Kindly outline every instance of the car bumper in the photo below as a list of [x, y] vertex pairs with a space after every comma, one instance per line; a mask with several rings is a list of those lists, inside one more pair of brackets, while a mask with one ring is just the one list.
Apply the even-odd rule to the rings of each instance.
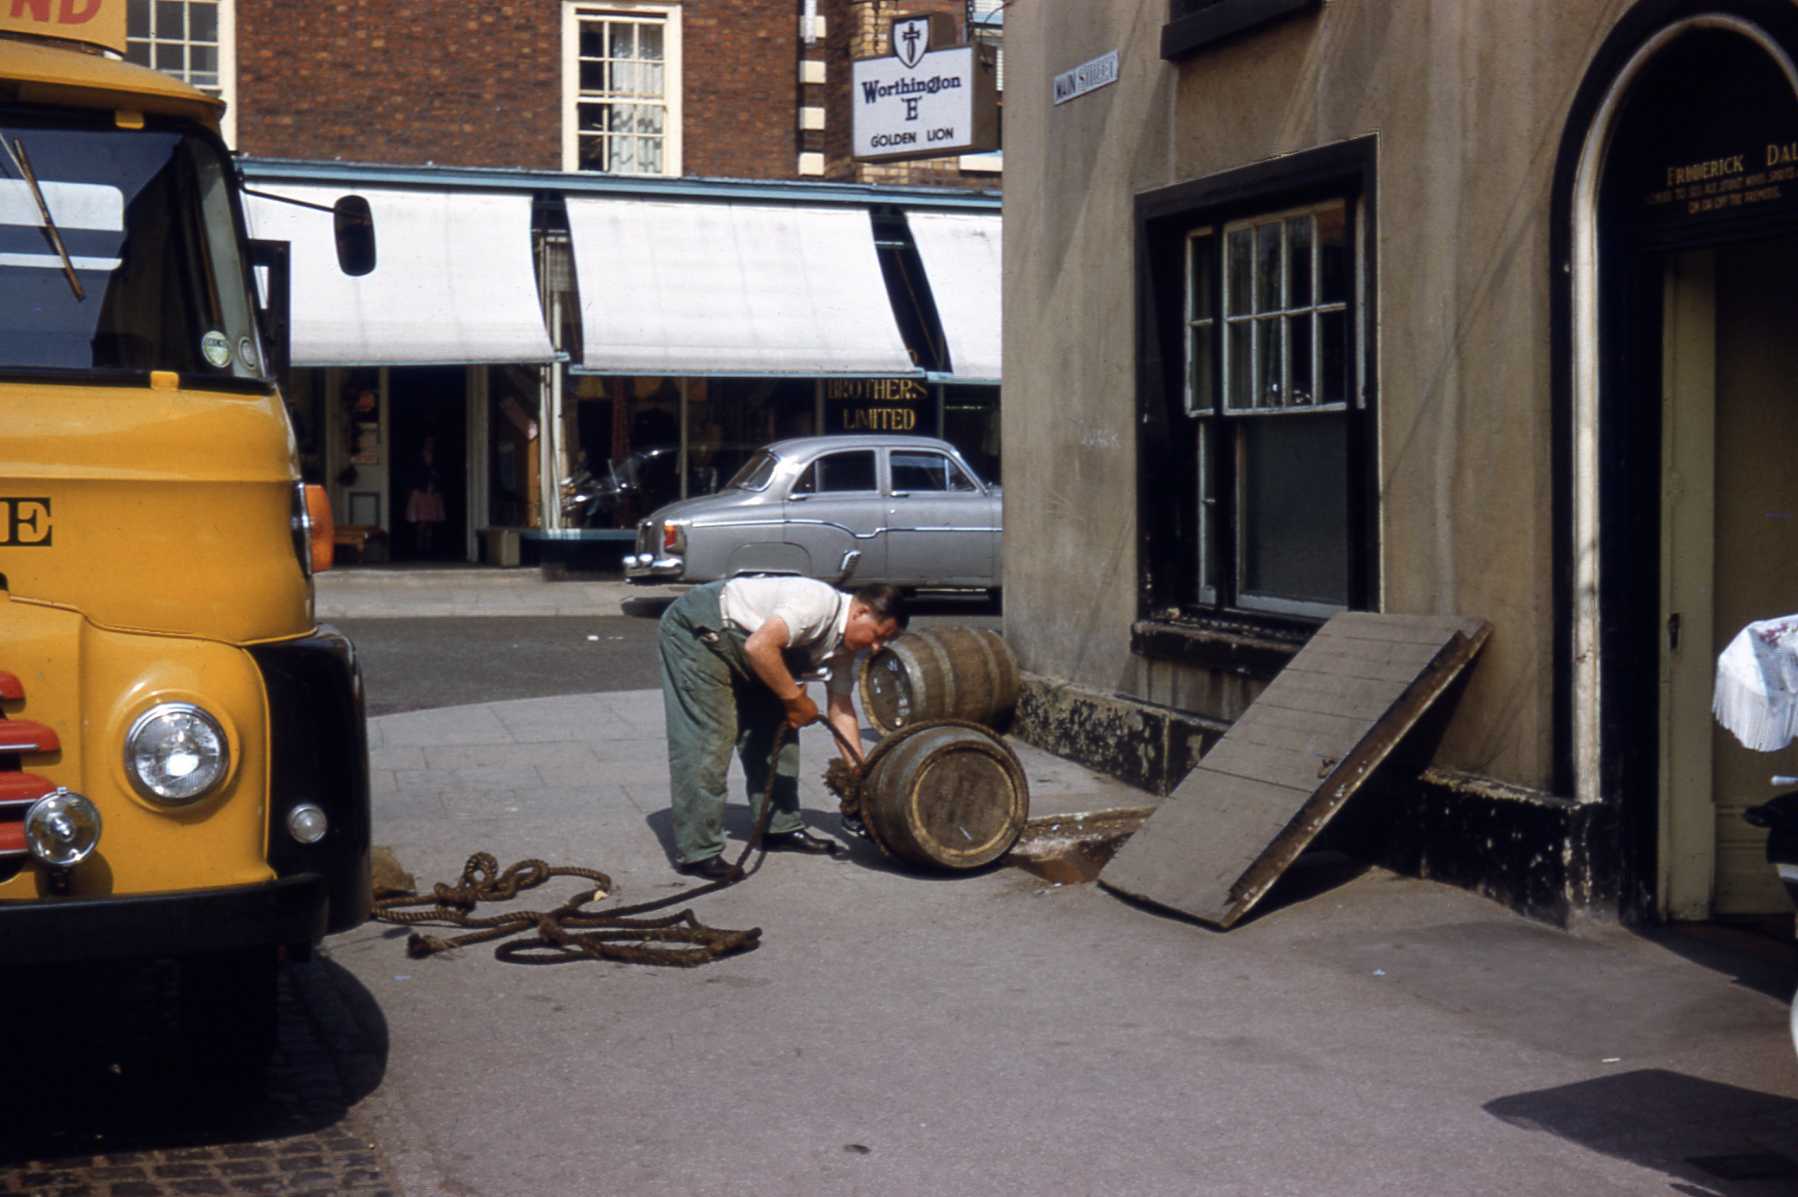
[[94, 899], [43, 899], [30, 902], [0, 903], [0, 966], [68, 963], [191, 954], [267, 945], [310, 945], [325, 933], [328, 904], [326, 880], [310, 873], [251, 886]]
[[623, 557], [625, 578], [630, 583], [651, 584], [682, 580], [685, 569], [684, 559], [676, 557], [655, 557], [651, 554], [634, 554]]

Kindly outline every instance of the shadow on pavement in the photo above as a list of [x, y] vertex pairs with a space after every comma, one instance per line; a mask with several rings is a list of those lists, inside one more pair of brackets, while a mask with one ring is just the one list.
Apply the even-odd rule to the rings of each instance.
[[380, 1083], [387, 1067], [388, 1033], [385, 1018], [371, 994], [347, 971], [318, 955], [311, 962], [282, 965], [278, 988], [277, 1046], [265, 1076], [249, 1089], [181, 1035], [172, 962], [35, 970], [7, 981], [7, 1022], [0, 1035], [10, 1077], [0, 1094], [0, 1189], [7, 1168], [23, 1164], [76, 1166], [97, 1156], [249, 1142], [328, 1131]]
[[[1261, 900], [1229, 930], [1250, 925], [1317, 898], [1351, 882], [1368, 872], [1372, 866], [1367, 862], [1335, 850], [1319, 849], [1303, 853], [1280, 877]], [[1219, 928], [1183, 912], [1104, 885], [1101, 873], [1101, 888], [1113, 897], [1146, 913], [1184, 923], [1214, 933], [1227, 933], [1226, 929]]]
[[672, 597], [655, 596], [630, 597], [620, 603], [621, 612], [627, 616], [657, 620], [674, 601]]
[[1588, 1081], [1496, 1099], [1482, 1107], [1490, 1114], [1516, 1127], [1550, 1134], [1588, 1149], [1664, 1172], [1684, 1183], [1672, 1185], [1674, 1191], [1694, 1195], [1755, 1195], [1792, 1192], [1798, 1184], [1798, 1158], [1791, 1153], [1798, 1140], [1798, 1101], [1663, 1070], [1637, 1070]]
[[1732, 977], [1735, 983], [1783, 1002], [1790, 1001], [1798, 984], [1798, 948], [1788, 932], [1784, 935], [1770, 934], [1756, 928], [1717, 923], [1682, 923], [1639, 929], [1638, 934], [1658, 946], [1706, 969]]
[[[804, 857], [822, 867], [851, 865], [928, 882], [948, 881], [991, 872], [1005, 866], [998, 862], [966, 871], [932, 870], [909, 865], [886, 856], [867, 839], [847, 834], [837, 814], [802, 808], [801, 815], [807, 831], [843, 844], [844, 852], [831, 857]], [[723, 855], [726, 860], [734, 863], [747, 845], [753, 831], [753, 822], [747, 803], [727, 802], [724, 820], [727, 841]], [[665, 807], [646, 816], [645, 823], [657, 838], [667, 858], [671, 876], [676, 863], [671, 811]], [[744, 864], [753, 877], [757, 858], [752, 857]]]

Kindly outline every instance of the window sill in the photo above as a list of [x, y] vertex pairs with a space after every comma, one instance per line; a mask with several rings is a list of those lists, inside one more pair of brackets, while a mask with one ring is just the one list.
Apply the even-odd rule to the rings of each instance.
[[1131, 626], [1131, 653], [1150, 659], [1200, 667], [1263, 680], [1276, 676], [1309, 640], [1310, 631], [1289, 633], [1270, 630], [1262, 635], [1244, 630], [1157, 621], [1138, 621]]
[[1164, 60], [1177, 60], [1231, 36], [1306, 9], [1320, 5], [1322, 0], [1216, 0], [1196, 10], [1169, 20], [1162, 29], [1161, 54]]

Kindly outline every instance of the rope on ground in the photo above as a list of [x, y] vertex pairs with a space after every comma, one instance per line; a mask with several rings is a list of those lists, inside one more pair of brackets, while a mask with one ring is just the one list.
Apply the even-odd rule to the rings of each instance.
[[[679, 894], [602, 913], [584, 909], [613, 891], [611, 877], [595, 869], [573, 866], [551, 866], [539, 859], [524, 859], [501, 871], [494, 855], [479, 851], [468, 857], [459, 884], [436, 883], [429, 895], [400, 894], [376, 899], [371, 916], [374, 921], [406, 926], [429, 925], [469, 928], [467, 933], [446, 938], [415, 931], [407, 939], [408, 956], [420, 958], [483, 942], [507, 940], [494, 950], [497, 959], [520, 964], [553, 964], [590, 959], [675, 967], [693, 967], [760, 947], [761, 929], [733, 930], [713, 928], [701, 923], [689, 908], [659, 919], [638, 917], [682, 901], [727, 888], [750, 875], [742, 866], [762, 846], [771, 816], [775, 763], [791, 730], [784, 722], [775, 736], [766, 790], [752, 836], [733, 868], [733, 876]], [[477, 916], [472, 912], [483, 902], [507, 901], [558, 876], [576, 876], [593, 883], [555, 909]]]
[[[466, 934], [445, 937], [414, 931], [407, 939], [408, 956], [424, 957], [471, 945], [518, 936], [495, 949], [497, 958], [518, 963], [547, 964], [589, 959], [690, 968], [758, 947], [762, 929], [733, 930], [708, 927], [689, 910], [658, 918], [637, 917], [723, 885], [719, 884], [607, 912], [586, 909], [590, 903], [601, 901], [612, 891], [612, 878], [599, 870], [573, 866], [551, 866], [538, 858], [520, 861], [501, 872], [495, 856], [479, 851], [468, 858], [459, 884], [437, 883], [429, 895], [397, 895], [376, 899], [372, 916], [375, 921], [406, 926], [433, 925], [467, 928]], [[552, 910], [517, 911], [485, 916], [473, 914], [481, 902], [508, 901], [559, 876], [580, 877], [592, 883]]]

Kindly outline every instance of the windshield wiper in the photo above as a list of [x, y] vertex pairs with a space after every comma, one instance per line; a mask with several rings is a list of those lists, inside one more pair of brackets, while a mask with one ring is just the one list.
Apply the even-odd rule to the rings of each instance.
[[40, 226], [61, 260], [66, 278], [77, 301], [85, 301], [85, 293], [31, 166], [22, 139], [16, 139], [9, 145], [4, 137], [0, 135], [0, 144], [23, 181], [28, 185], [40, 215]]

